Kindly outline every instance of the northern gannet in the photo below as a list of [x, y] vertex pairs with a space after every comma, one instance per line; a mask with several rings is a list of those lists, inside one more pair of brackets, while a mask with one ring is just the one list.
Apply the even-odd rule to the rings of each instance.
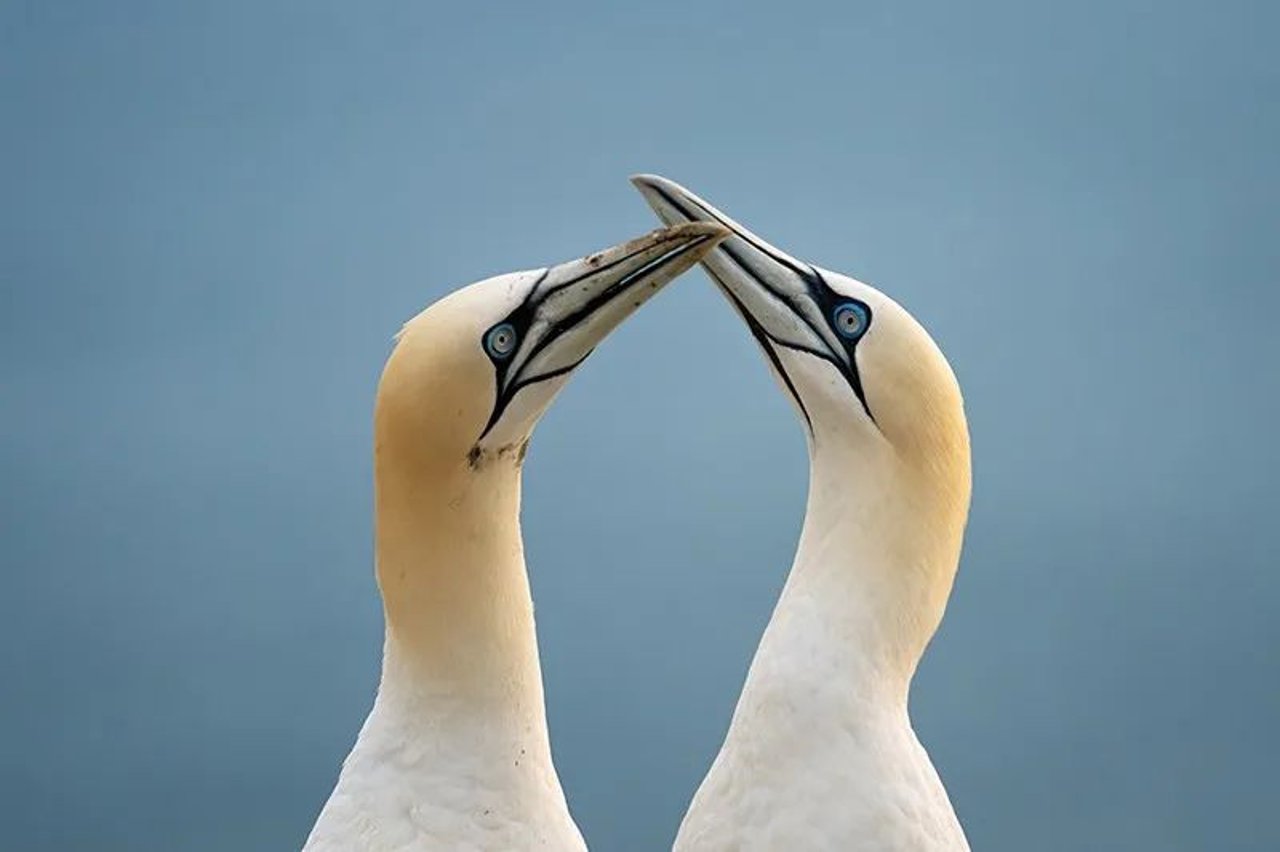
[[666, 228], [588, 257], [546, 269], [502, 275], [459, 289], [405, 324], [380, 380], [375, 407], [376, 573], [386, 615], [382, 677], [373, 707], [305, 846], [307, 852], [418, 850], [583, 850], [583, 839], [567, 808], [550, 750], [533, 613], [519, 521], [521, 466], [532, 430], [570, 374], [622, 320], [728, 234], [719, 225], [698, 223]]
[[716, 222], [735, 234], [703, 259], [703, 266], [742, 317], [806, 426], [811, 471], [806, 515], [793, 566], [749, 669], [724, 742], [683, 819], [675, 850], [967, 850], [967, 841], [937, 773], [911, 726], [907, 695], [916, 666], [942, 618], [957, 567], [970, 498], [970, 448], [960, 388], [945, 358], [925, 330], [900, 305], [866, 284], [794, 258], [766, 243], [687, 190], [658, 176], [640, 176], [632, 179], [664, 223]]

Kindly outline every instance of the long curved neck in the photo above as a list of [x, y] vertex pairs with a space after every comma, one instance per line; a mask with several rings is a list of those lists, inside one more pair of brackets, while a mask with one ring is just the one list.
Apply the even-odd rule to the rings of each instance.
[[418, 842], [470, 848], [511, 848], [526, 841], [557, 849], [584, 849], [581, 836], [570, 815], [550, 751], [532, 607], [519, 527], [520, 479], [517, 459], [499, 460], [475, 470], [465, 464], [449, 470], [420, 468], [412, 457], [385, 458], [381, 452], [375, 464], [377, 570], [386, 616], [383, 670], [377, 698], [305, 847], [316, 852], [367, 848], [371, 837], [415, 838]]
[[913, 672], [941, 617], [954, 575], [967, 497], [967, 457], [956, 456], [952, 468], [913, 473], [890, 446], [852, 445], [819, 433], [811, 444], [811, 472], [806, 518], [792, 570], [753, 659], [724, 744], [690, 805], [675, 845], [678, 852], [746, 847], [766, 828], [774, 838], [802, 838], [813, 848], [844, 848], [862, 843], [876, 848], [962, 850], [968, 847], [937, 773], [911, 728], [906, 702]]
[[379, 462], [376, 487], [377, 572], [386, 615], [386, 641], [380, 702], [393, 702], [409, 712], [423, 711], [426, 704], [443, 702], [484, 718], [491, 724], [509, 723], [515, 730], [538, 731], [545, 740], [545, 712], [532, 606], [519, 523], [521, 473], [515, 460], [498, 460], [474, 470], [465, 463], [433, 474]]
[[955, 574], [967, 502], [967, 478], [958, 490], [947, 481], [952, 471], [915, 473], [885, 441], [871, 449], [819, 433], [810, 445], [811, 467], [806, 517], [790, 575], [758, 651], [757, 660], [772, 654], [791, 661], [786, 665], [766, 667], [785, 689], [797, 685], [789, 681], [810, 679], [834, 700], [851, 699], [882, 707], [904, 708], [912, 675], [942, 616]]

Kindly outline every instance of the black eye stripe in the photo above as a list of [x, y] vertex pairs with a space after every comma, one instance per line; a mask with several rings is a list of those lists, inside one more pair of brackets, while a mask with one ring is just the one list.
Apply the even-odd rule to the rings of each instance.
[[[870, 306], [860, 300], [839, 293], [830, 286], [817, 268], [809, 266], [809, 274], [799, 274], [810, 298], [817, 304], [824, 315], [831, 318], [835, 309], [846, 304], [854, 305], [863, 312], [863, 325], [860, 331], [850, 339], [837, 330], [836, 336], [847, 353], [848, 365], [843, 364], [833, 355], [770, 337], [776, 345], [813, 355], [832, 364], [844, 377], [869, 418], [875, 423], [875, 418], [870, 409], [861, 380], [856, 358], [856, 345], [865, 336], [873, 321], [873, 315]], [[734, 255], [730, 246], [722, 244], [719, 250], [723, 250], [745, 274], [752, 278], [764, 292], [786, 301], [753, 272], [747, 264]], [[818, 333], [803, 314], [790, 308], [814, 333]]]
[[869, 418], [875, 423], [875, 418], [870, 409], [861, 380], [860, 372], [857, 365], [856, 352], [857, 343], [865, 337], [873, 323], [873, 313], [870, 306], [861, 300], [838, 293], [828, 284], [820, 271], [815, 267], [810, 267], [815, 278], [806, 282], [811, 295], [829, 317], [833, 316], [836, 309], [847, 304], [861, 311], [862, 326], [852, 337], [837, 333], [847, 353], [849, 366], [848, 371], [842, 371]]
[[[796, 296], [778, 293], [756, 274], [744, 258], [740, 256], [732, 245], [727, 243], [721, 245], [720, 250], [724, 251], [727, 257], [746, 275], [754, 280], [765, 293], [784, 303], [787, 307], [819, 340], [824, 339], [821, 331], [814, 325], [809, 316], [795, 304]], [[813, 295], [817, 279], [811, 278], [807, 273], [797, 271], [798, 275], [804, 283], [810, 298], [820, 305], [824, 314], [830, 316], [829, 308]], [[806, 348], [805, 350], [823, 357], [828, 357]], [[792, 344], [790, 348], [798, 348]], [[826, 282], [820, 282], [824, 287]]]
[[[864, 312], [862, 330], [851, 339], [837, 331], [836, 335], [847, 354], [848, 365], [841, 364], [835, 355], [775, 339], [749, 319], [751, 331], [774, 363], [780, 368], [775, 353], [767, 348], [756, 328], [775, 345], [809, 354], [831, 363], [845, 378], [869, 418], [876, 423], [865, 395], [857, 365], [855, 347], [871, 327], [873, 316], [868, 304], [836, 292], [826, 281], [820, 270], [811, 264], [800, 264], [782, 256], [768, 245], [746, 235], [697, 199], [690, 199], [705, 216], [715, 220], [776, 263], [795, 273], [803, 283], [808, 294], [829, 322], [834, 308], [843, 303], [857, 303]], [[766, 293], [787, 303], [786, 298], [769, 287], [734, 249], [731, 240], [716, 248]], [[685, 219], [695, 221], [704, 218], [684, 205], [683, 199], [674, 196], [661, 186], [651, 185], [652, 190]], [[788, 303], [788, 308], [821, 340], [823, 336], [811, 323], [806, 314]], [[784, 371], [780, 370], [796, 400], [800, 400]], [[717, 284], [727, 293], [731, 292], [718, 279]], [[712, 268], [704, 261], [702, 265], [710, 274]], [[735, 300], [741, 313], [745, 313], [745, 307]]]
[[[594, 349], [590, 349], [572, 364], [534, 375], [523, 375], [539, 354], [604, 306], [620, 298], [638, 282], [646, 280], [668, 265], [705, 243], [708, 237], [702, 236], [668, 250], [626, 274], [570, 312], [555, 319], [531, 345], [526, 338], [535, 321], [538, 309], [551, 296], [567, 287], [611, 270], [649, 250], [647, 246], [604, 265], [595, 267], [567, 281], [550, 288], [541, 289], [552, 268], [545, 269], [530, 288], [519, 306], [484, 333], [485, 351], [494, 367], [497, 393], [494, 408], [480, 438], [484, 438], [498, 421], [508, 405], [521, 389], [569, 373], [585, 360]], [[505, 326], [511, 328], [513, 337], [507, 350], [496, 354], [487, 344], [491, 337]], [[516, 365], [512, 357], [520, 348], [527, 345], [528, 349], [520, 360], [514, 376], [510, 373]]]
[[[785, 386], [803, 415], [807, 427], [812, 434], [813, 428], [812, 419], [793, 381], [785, 368], [772, 344], [784, 345], [772, 338], [713, 269], [709, 266], [704, 269], [728, 299], [732, 302], [740, 316], [747, 325], [751, 333], [782, 380]], [[812, 353], [820, 357], [824, 357], [819, 353]]]

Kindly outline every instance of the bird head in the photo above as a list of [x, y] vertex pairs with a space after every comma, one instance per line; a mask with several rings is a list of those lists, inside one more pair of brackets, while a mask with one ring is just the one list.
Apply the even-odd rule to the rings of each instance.
[[613, 329], [662, 287], [691, 266], [728, 234], [715, 223], [682, 223], [557, 266], [496, 276], [461, 288], [427, 308], [403, 327], [380, 382], [375, 417], [378, 453], [393, 453], [397, 463], [457, 470], [478, 470], [504, 460], [518, 466], [534, 427], [572, 373]]
[[660, 176], [644, 175], [632, 179], [656, 213], [668, 225], [691, 222], [718, 223], [733, 234], [703, 258], [704, 268], [750, 329], [780, 383], [806, 423], [814, 453], [830, 445], [854, 449], [863, 458], [887, 454], [927, 472], [944, 465], [959, 478], [967, 505], [968, 483], [968, 436], [959, 386], [944, 356], [923, 327], [900, 305], [870, 285], [800, 260], [770, 245], [685, 188]]

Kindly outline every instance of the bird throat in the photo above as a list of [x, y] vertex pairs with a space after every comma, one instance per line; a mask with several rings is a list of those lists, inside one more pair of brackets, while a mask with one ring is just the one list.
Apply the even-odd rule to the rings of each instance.
[[518, 464], [493, 462], [476, 466], [461, 465], [449, 475], [422, 482], [400, 469], [380, 470], [376, 485], [377, 574], [385, 609], [387, 654], [395, 657], [404, 677], [412, 677], [419, 692], [467, 697], [479, 706], [491, 702], [503, 707], [541, 705], [542, 689], [531, 598], [519, 521], [521, 476]]

